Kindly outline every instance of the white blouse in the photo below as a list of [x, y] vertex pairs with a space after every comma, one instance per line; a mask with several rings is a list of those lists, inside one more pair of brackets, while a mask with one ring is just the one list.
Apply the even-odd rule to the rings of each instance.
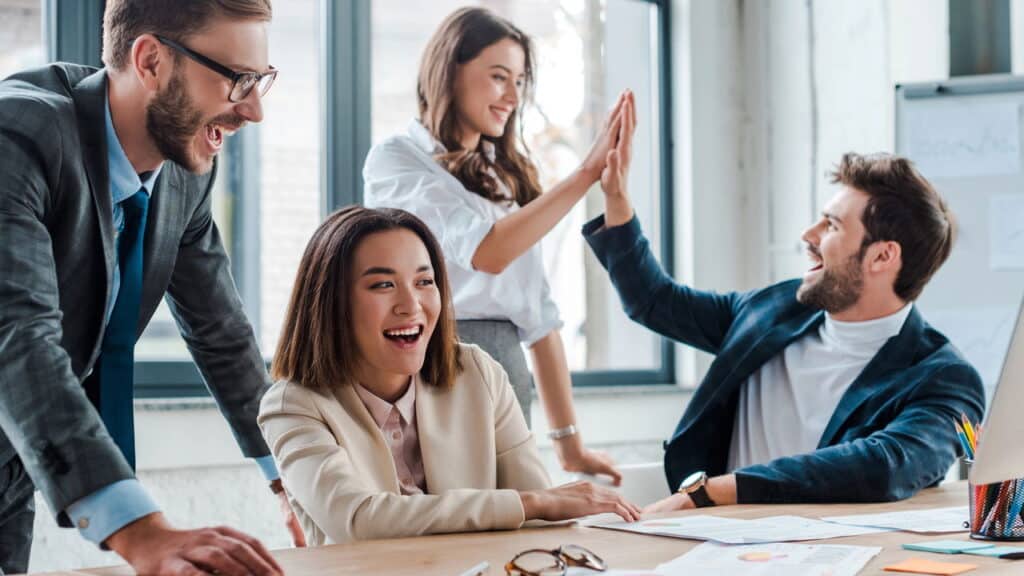
[[529, 346], [563, 325], [558, 310], [550, 295], [550, 289], [545, 276], [540, 244], [536, 244], [496, 275], [476, 270], [470, 264], [477, 249], [496, 221], [520, 208], [514, 203], [493, 202], [466, 189], [461, 182], [441, 166], [433, 156], [446, 150], [418, 120], [411, 120], [405, 134], [395, 135], [376, 145], [369, 152], [363, 171], [365, 206], [373, 208], [399, 208], [413, 213], [425, 222], [439, 241], [445, 257], [457, 319], [494, 319], [509, 320], [517, 327], [520, 340]]

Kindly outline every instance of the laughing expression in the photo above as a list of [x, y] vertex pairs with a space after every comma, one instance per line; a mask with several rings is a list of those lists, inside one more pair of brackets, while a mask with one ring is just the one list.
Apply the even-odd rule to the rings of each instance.
[[351, 294], [351, 323], [360, 358], [357, 374], [361, 384], [373, 390], [383, 383], [404, 381], [421, 370], [425, 360], [427, 349], [441, 310], [441, 299], [428, 251], [417, 235], [408, 229], [396, 229], [372, 234], [363, 239], [354, 253], [353, 271], [356, 279]]
[[[211, 169], [215, 157], [221, 150], [226, 139], [249, 122], [259, 123], [263, 117], [261, 97], [255, 89], [244, 99], [233, 103], [229, 98], [233, 84], [231, 80], [182, 55], [176, 55], [164, 46], [169, 62], [169, 77], [164, 86], [157, 91], [146, 107], [146, 123], [149, 134], [157, 148], [164, 157], [194, 173], [205, 173]], [[259, 21], [235, 21], [224, 19], [212, 22], [203, 31], [187, 38], [188, 47], [238, 72], [255, 71], [260, 72], [268, 70], [267, 23]]]
[[480, 134], [499, 139], [504, 133], [509, 119], [516, 110], [520, 100], [520, 92], [525, 81], [525, 53], [517, 42], [508, 37], [483, 49], [477, 57], [459, 66], [455, 82], [455, 97], [457, 117], [463, 134]]
[[805, 304], [835, 314], [848, 309], [856, 304], [862, 292], [864, 280], [863, 267], [864, 250], [862, 244], [865, 232], [861, 217], [868, 200], [867, 194], [845, 186], [827, 205], [820, 220], [805, 231], [802, 238], [806, 244], [810, 264], [797, 293], [798, 300]]

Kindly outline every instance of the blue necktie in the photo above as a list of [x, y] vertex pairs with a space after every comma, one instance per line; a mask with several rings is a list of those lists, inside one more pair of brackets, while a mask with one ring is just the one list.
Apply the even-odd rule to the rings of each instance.
[[149, 195], [141, 190], [121, 203], [124, 213], [124, 228], [120, 235], [118, 250], [120, 274], [120, 288], [104, 335], [99, 362], [99, 404], [100, 414], [109, 433], [122, 451], [130, 466], [135, 467], [134, 427], [133, 416], [133, 361], [136, 332], [139, 316], [142, 284], [144, 235], [149, 201]]

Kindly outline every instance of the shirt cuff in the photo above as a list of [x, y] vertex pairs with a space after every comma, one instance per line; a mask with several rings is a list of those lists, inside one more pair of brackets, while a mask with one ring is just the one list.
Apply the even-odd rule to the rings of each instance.
[[267, 481], [272, 481], [278, 479], [280, 475], [272, 455], [268, 455], [261, 457], [257, 457], [253, 459], [260, 469]]
[[161, 510], [136, 478], [114, 482], [69, 505], [65, 511], [83, 537], [105, 549], [103, 542], [113, 534], [125, 526], [144, 516]]

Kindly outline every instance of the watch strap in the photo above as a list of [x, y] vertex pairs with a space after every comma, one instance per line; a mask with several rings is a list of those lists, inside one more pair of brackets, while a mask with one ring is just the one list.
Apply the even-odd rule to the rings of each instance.
[[688, 494], [696, 506], [696, 507], [701, 508], [715, 506], [715, 502], [710, 497], [706, 489], [706, 485], [701, 485], [701, 486]]

